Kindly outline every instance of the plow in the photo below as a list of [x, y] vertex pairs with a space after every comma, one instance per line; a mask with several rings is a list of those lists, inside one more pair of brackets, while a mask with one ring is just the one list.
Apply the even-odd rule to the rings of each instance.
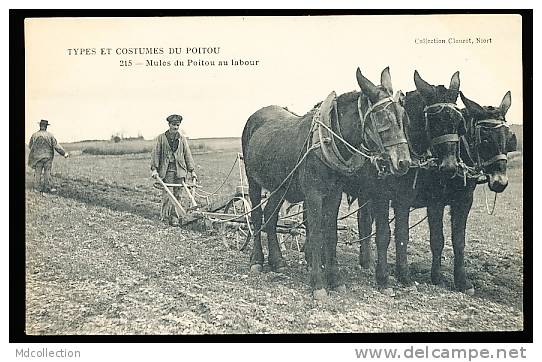
[[[251, 216], [252, 206], [248, 194], [248, 183], [246, 179], [242, 154], [238, 153], [231, 170], [237, 165], [239, 173], [238, 183], [233, 193], [221, 194], [217, 191], [211, 192], [205, 191], [202, 186], [194, 182], [183, 182], [179, 184], [166, 183], [158, 177], [155, 178], [161, 189], [165, 190], [169, 199], [175, 207], [175, 211], [179, 219], [180, 227], [189, 227], [200, 230], [216, 230], [223, 234], [223, 243], [241, 250], [245, 248], [248, 240], [253, 236], [255, 231], [251, 224]], [[289, 247], [301, 251], [303, 247], [303, 241], [305, 233], [305, 227], [303, 221], [303, 208], [302, 203], [284, 205], [279, 212], [279, 218], [277, 229], [281, 246], [285, 248], [289, 238], [290, 240]], [[182, 191], [181, 201], [177, 200], [171, 190], [172, 187], [179, 187]], [[235, 234], [234, 245], [227, 241], [228, 232]], [[264, 192], [262, 196], [264, 207], [268, 193]], [[340, 225], [338, 230], [347, 230], [346, 225]], [[232, 172], [225, 178], [228, 179]]]

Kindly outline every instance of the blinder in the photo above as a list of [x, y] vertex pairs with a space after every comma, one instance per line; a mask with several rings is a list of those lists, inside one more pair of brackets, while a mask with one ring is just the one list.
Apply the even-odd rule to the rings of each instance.
[[[389, 147], [401, 144], [408, 144], [406, 138], [402, 135], [394, 139], [383, 141], [381, 135], [379, 134], [392, 128], [390, 123], [384, 124], [378, 124], [374, 113], [389, 112], [388, 107], [393, 104], [399, 102], [390, 96], [384, 98], [373, 104], [369, 103], [369, 107], [364, 115], [362, 111], [361, 97], [358, 98], [358, 110], [362, 124], [361, 123], [362, 134], [366, 135], [379, 147], [381, 152], [385, 152], [385, 147]], [[378, 107], [384, 105], [380, 110], [374, 110]], [[370, 126], [366, 127], [368, 123], [369, 119], [371, 122]], [[395, 98], [398, 99], [399, 92]]]
[[500, 150], [498, 150], [498, 154], [486, 161], [482, 161], [480, 155], [479, 148], [482, 142], [481, 137], [481, 128], [490, 129], [496, 129], [502, 127], [509, 127], [504, 120], [494, 119], [485, 119], [477, 122], [474, 127], [475, 137], [475, 151], [477, 156], [478, 162], [482, 167], [486, 167], [491, 165], [501, 160], [507, 161], [507, 155]]

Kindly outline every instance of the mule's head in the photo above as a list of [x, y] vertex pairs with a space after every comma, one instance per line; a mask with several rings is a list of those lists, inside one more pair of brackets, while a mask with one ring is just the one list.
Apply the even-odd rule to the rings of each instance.
[[459, 136], [465, 132], [465, 124], [464, 118], [456, 103], [459, 92], [460, 81], [459, 76], [459, 72], [455, 72], [452, 77], [448, 89], [443, 85], [432, 85], [422, 79], [418, 72], [414, 71], [414, 80], [417, 90], [420, 94], [425, 104], [424, 113], [426, 131], [430, 142], [430, 148], [432, 153], [438, 160], [440, 172], [446, 177], [453, 177], [456, 173], [458, 165], [457, 162], [457, 151]]
[[376, 86], [369, 80], [363, 76], [358, 67], [356, 74], [357, 80], [362, 92], [366, 96], [368, 109], [364, 113], [362, 120], [363, 137], [370, 143], [372, 148], [377, 148], [387, 160], [391, 173], [395, 175], [403, 175], [407, 173], [411, 165], [411, 161], [409, 149], [405, 134], [405, 127], [408, 123], [408, 115], [399, 101], [403, 93], [399, 92], [393, 98], [393, 90], [388, 66], [381, 72], [381, 86]]
[[468, 128], [468, 135], [470, 143], [474, 146], [474, 154], [475, 160], [488, 176], [488, 183], [491, 190], [499, 193], [504, 191], [508, 184], [507, 169], [507, 140], [509, 132], [506, 122], [505, 116], [511, 104], [511, 93], [508, 91], [503, 98], [499, 107], [488, 106], [484, 107], [469, 99], [461, 93], [461, 98], [465, 106], [469, 117]]

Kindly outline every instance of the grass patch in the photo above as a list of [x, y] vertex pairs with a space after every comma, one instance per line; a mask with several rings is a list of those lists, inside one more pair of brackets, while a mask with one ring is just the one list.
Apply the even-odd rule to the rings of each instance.
[[116, 142], [105, 141], [93, 143], [83, 146], [81, 151], [85, 154], [98, 155], [118, 155], [129, 154], [148, 153], [153, 149], [154, 143], [153, 141], [137, 140], [132, 141], [127, 141], [115, 143]]

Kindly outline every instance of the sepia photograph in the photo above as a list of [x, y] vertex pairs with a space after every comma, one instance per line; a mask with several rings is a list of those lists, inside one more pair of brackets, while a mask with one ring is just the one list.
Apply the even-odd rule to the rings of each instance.
[[524, 25], [532, 13], [494, 13], [351, 14], [104, 17], [79, 16], [31, 17], [24, 18], [24, 226], [24, 275], [20, 282], [24, 292], [24, 335], [31, 336], [156, 335], [197, 336], [361, 334], [447, 332], [525, 332], [529, 319], [525, 280], [533, 277], [523, 270], [533, 242], [524, 236], [524, 180], [523, 135], [525, 84], [533, 80], [525, 77]]

